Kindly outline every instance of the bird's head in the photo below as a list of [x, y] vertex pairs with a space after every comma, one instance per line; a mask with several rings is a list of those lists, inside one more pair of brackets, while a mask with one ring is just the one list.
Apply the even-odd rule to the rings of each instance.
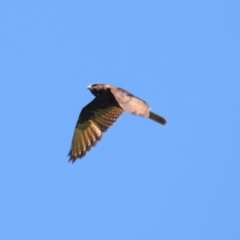
[[110, 91], [110, 88], [108, 88], [108, 85], [104, 84], [90, 84], [88, 87], [88, 88], [94, 96], [99, 97], [104, 95], [105, 93], [106, 95], [106, 92]]

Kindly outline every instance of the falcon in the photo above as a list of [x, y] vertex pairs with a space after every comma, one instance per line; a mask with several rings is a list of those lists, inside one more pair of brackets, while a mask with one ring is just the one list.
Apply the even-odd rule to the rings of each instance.
[[159, 123], [163, 125], [167, 123], [164, 118], [156, 114], [151, 111], [149, 105], [143, 100], [135, 96], [124, 89], [107, 84], [92, 84], [87, 87], [95, 97], [91, 102], [84, 107], [80, 113], [74, 132], [70, 151], [68, 155], [69, 157], [69, 161], [75, 162], [78, 158], [82, 158], [91, 147], [96, 145], [97, 141], [101, 139], [103, 133], [119, 118], [121, 114], [125, 112], [129, 112], [133, 114], [141, 116], [146, 117]]

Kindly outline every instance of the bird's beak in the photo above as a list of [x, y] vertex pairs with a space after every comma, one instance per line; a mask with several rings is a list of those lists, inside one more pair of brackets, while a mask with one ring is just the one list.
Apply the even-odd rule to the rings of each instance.
[[91, 89], [91, 84], [86, 87], [89, 89]]

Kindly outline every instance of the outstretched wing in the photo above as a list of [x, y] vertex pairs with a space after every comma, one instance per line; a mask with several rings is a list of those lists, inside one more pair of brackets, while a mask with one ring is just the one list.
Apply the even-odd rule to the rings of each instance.
[[116, 104], [109, 102], [100, 100], [99, 98], [95, 98], [95, 99], [83, 108], [81, 112], [75, 128], [74, 134], [73, 136], [71, 148], [69, 154], [69, 161], [74, 162], [77, 158], [81, 158], [85, 155], [87, 151], [89, 151], [91, 147], [96, 145], [97, 141], [101, 140], [102, 133], [106, 131], [118, 118], [124, 111]]

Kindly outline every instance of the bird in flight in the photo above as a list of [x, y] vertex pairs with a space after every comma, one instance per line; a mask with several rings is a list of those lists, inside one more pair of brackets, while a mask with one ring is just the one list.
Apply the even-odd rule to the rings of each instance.
[[69, 157], [69, 161], [75, 162], [78, 158], [82, 158], [91, 147], [96, 145], [97, 141], [101, 139], [102, 135], [118, 118], [122, 113], [127, 112], [141, 116], [149, 118], [159, 123], [164, 125], [167, 123], [164, 118], [156, 114], [151, 111], [149, 105], [143, 100], [135, 96], [124, 89], [107, 84], [92, 84], [87, 87], [95, 97], [91, 102], [84, 107], [80, 113], [74, 132], [72, 141], [71, 148], [68, 155]]

